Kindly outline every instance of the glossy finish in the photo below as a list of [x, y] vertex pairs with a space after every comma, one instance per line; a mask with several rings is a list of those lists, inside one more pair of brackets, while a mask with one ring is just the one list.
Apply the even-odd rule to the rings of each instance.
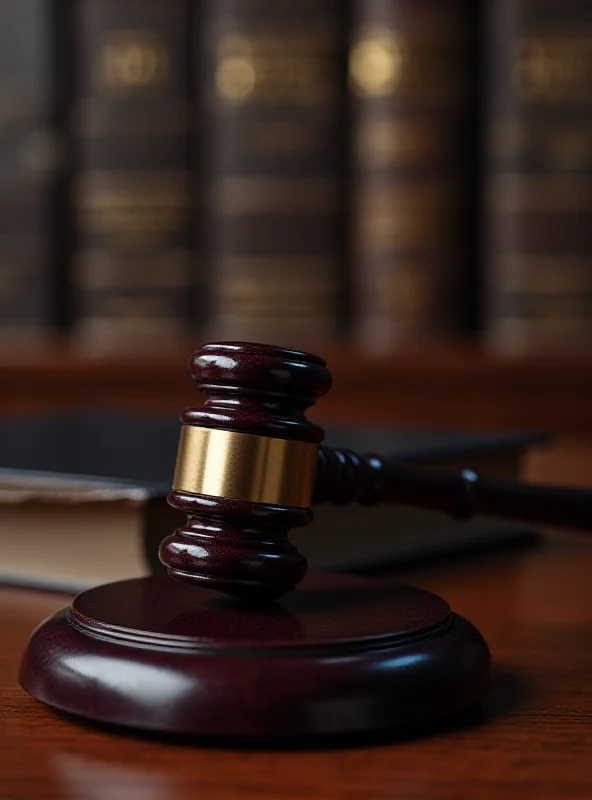
[[[299, 750], [203, 746], [199, 741], [130, 735], [130, 731], [82, 724], [75, 718], [57, 714], [25, 693], [17, 683], [18, 665], [29, 634], [44, 617], [70, 602], [64, 595], [0, 588], [0, 796], [9, 800], [191, 800], [370, 800], [572, 800], [592, 797], [592, 772], [590, 768], [592, 699], [589, 688], [592, 663], [592, 539], [557, 533], [546, 548], [461, 562], [404, 575], [408, 581], [446, 597], [460, 614], [470, 617], [483, 632], [492, 650], [497, 672], [494, 690], [483, 703], [484, 712], [418, 737], [358, 737], [341, 747], [304, 747]], [[570, 480], [577, 476], [565, 466]]]
[[[246, 598], [277, 598], [291, 590], [306, 573], [306, 563], [287, 538], [290, 528], [311, 520], [289, 504], [255, 502], [248, 494], [228, 492], [195, 494], [184, 486], [182, 491], [177, 484], [169, 499], [170, 504], [188, 514], [187, 524], [162, 541], [160, 557], [172, 577]], [[471, 471], [434, 470], [406, 466], [380, 457], [320, 446], [312, 501], [342, 504], [356, 502], [367, 505], [390, 502], [440, 510], [462, 519], [479, 513], [509, 519], [592, 529], [592, 492], [482, 479]], [[186, 426], [197, 425], [201, 429], [272, 437], [299, 442], [320, 442], [323, 430], [307, 421], [304, 411], [331, 387], [331, 378], [323, 360], [313, 355], [260, 344], [233, 342], [207, 344], [190, 358], [189, 374], [207, 397], [203, 408], [186, 410], [181, 417]], [[260, 466], [243, 458], [236, 461], [208, 448], [204, 459], [212, 462], [212, 470], [216, 475], [216, 486], [250, 486], [252, 475]], [[294, 471], [291, 481], [307, 483], [307, 470]], [[184, 456], [185, 435], [181, 438], [180, 459]], [[293, 497], [299, 494], [292, 486]]]
[[[159, 555], [171, 576], [183, 581], [204, 585], [241, 597], [272, 599], [291, 591], [306, 573], [306, 561], [288, 539], [289, 529], [310, 522], [310, 509], [284, 505], [254, 502], [244, 499], [195, 494], [176, 489], [169, 496], [170, 504], [187, 514], [187, 524], [162, 541]], [[306, 420], [305, 411], [331, 387], [331, 377], [323, 359], [307, 353], [253, 343], [224, 342], [206, 344], [189, 359], [189, 374], [206, 397], [203, 407], [186, 409], [181, 416], [183, 424], [309, 443], [319, 443], [323, 437], [323, 430]], [[240, 463], [241, 470], [253, 470], [257, 465]], [[231, 471], [235, 465], [225, 460], [224, 467]], [[306, 473], [292, 476], [298, 481], [306, 477]]]
[[281, 604], [250, 606], [208, 590], [191, 588], [164, 575], [115, 583], [87, 591], [37, 629], [26, 650], [20, 673], [21, 683], [33, 696], [59, 709], [98, 721], [172, 733], [188, 733], [208, 737], [295, 737], [368, 731], [424, 724], [477, 704], [491, 687], [490, 655], [482, 638], [470, 624], [451, 613], [447, 603], [431, 593], [385, 581], [342, 576], [312, 574]]
[[172, 577], [197, 585], [207, 586], [239, 597], [273, 599], [290, 592], [306, 573], [306, 560], [287, 537], [290, 529], [308, 524], [312, 519], [312, 511], [307, 509], [251, 503], [244, 501], [194, 495], [183, 492], [171, 492], [168, 498], [170, 505], [188, 514], [186, 523], [161, 542], [159, 555]]
[[479, 514], [506, 519], [570, 527], [588, 531], [592, 530], [592, 490], [525, 483], [499, 479], [483, 478], [470, 470], [435, 469], [410, 466], [373, 455], [363, 456], [352, 451], [336, 450], [322, 446], [320, 449], [313, 501], [343, 504], [354, 502], [370, 505], [383, 502], [390, 502], [443, 511], [455, 517], [466, 519]]
[[181, 416], [183, 423], [224, 429], [301, 441], [318, 442], [323, 439], [323, 430], [309, 422], [304, 416], [307, 409], [331, 388], [331, 376], [323, 359], [313, 354], [250, 342], [220, 342], [206, 344], [191, 356], [188, 367], [191, 378], [206, 398], [203, 407], [186, 409]]

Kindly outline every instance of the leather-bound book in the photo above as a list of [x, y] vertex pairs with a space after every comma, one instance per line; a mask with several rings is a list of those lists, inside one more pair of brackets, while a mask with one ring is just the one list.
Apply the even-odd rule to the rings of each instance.
[[51, 6], [46, 0], [20, 0], [0, 3], [0, 341], [15, 346], [36, 341], [45, 336], [52, 321], [52, 237], [51, 210], [56, 161], [55, 142], [53, 136], [53, 63], [51, 43]]
[[199, 24], [201, 31], [196, 68], [200, 87], [200, 103], [204, 111], [202, 147], [205, 188], [203, 228], [210, 297], [209, 333], [218, 338], [257, 340], [300, 347], [317, 346], [338, 336], [341, 209], [344, 205], [342, 160], [344, 128], [341, 112], [346, 95], [344, 5], [337, 0], [204, 0]]
[[184, 521], [182, 515], [167, 505], [164, 488], [139, 481], [122, 481], [113, 479], [45, 472], [6, 470], [0, 468], [0, 585], [5, 583], [66, 591], [78, 591], [107, 581], [142, 576], [163, 568], [157, 557], [159, 542]]
[[349, 70], [352, 128], [352, 165], [351, 238], [356, 342], [365, 349], [383, 352], [406, 344], [458, 336], [468, 324], [466, 305], [468, 270], [473, 253], [472, 190], [476, 143], [476, 4], [471, 0], [356, 0], [353, 4]]
[[586, 0], [496, 0], [488, 3], [489, 71], [487, 218], [487, 337], [492, 347], [503, 353], [564, 353], [592, 347], [592, 6]]
[[73, 115], [79, 167], [72, 193], [77, 232], [73, 271], [77, 302], [76, 336], [83, 346], [95, 349], [171, 346], [188, 331], [190, 276], [187, 99], [188, 48], [187, 11], [185, 0], [81, 0], [77, 5], [77, 33], [78, 97]]

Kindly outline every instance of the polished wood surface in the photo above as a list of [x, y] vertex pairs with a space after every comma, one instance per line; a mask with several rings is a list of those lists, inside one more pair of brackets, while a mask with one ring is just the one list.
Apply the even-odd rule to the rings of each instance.
[[[177, 482], [178, 467], [168, 502], [187, 515], [186, 524], [172, 533], [161, 544], [159, 555], [172, 577], [245, 598], [276, 598], [292, 590], [306, 573], [306, 562], [288, 538], [289, 530], [312, 522], [309, 498], [291, 503], [276, 493], [280, 485], [299, 486], [308, 476], [295, 467], [284, 475], [285, 462], [280, 458], [272, 465], [267, 441], [259, 451], [259, 463], [253, 450], [239, 458], [234, 451], [205, 447], [203, 463], [216, 477], [213, 490]], [[200, 406], [187, 408], [180, 414], [184, 427], [181, 437], [177, 465], [188, 463], [190, 473], [195, 462], [184, 448], [185, 434], [193, 432], [191, 426], [229, 431], [240, 439], [253, 436], [279, 439], [286, 443], [304, 442], [312, 446], [313, 459], [325, 432], [306, 418], [306, 411], [331, 388], [331, 375], [324, 360], [316, 355], [260, 344], [237, 342], [206, 344], [191, 355], [188, 372], [200, 392]], [[263, 467], [270, 467], [272, 496], [263, 502], [250, 494], [251, 489], [261, 486]], [[228, 491], [227, 478], [239, 478], [240, 488]], [[308, 473], [312, 484], [314, 465]]]
[[[592, 356], [503, 358], [477, 347], [457, 345], [410, 350], [387, 357], [366, 357], [348, 347], [337, 349], [317, 348], [330, 365], [334, 378], [334, 390], [319, 402], [313, 419], [376, 421], [423, 426], [483, 429], [542, 429], [558, 436], [576, 437], [589, 430], [592, 399]], [[188, 358], [199, 342], [182, 342], [172, 353], [158, 356], [147, 352], [136, 356], [110, 355], [92, 357], [60, 343], [27, 352], [0, 351], [1, 413], [22, 413], [99, 404], [121, 405], [146, 410], [166, 409], [176, 413], [178, 409], [195, 403], [195, 394], [184, 370]]]
[[460, 721], [455, 727], [402, 741], [353, 742], [347, 747], [312, 750], [264, 752], [202, 747], [185, 741], [164, 742], [148, 737], [137, 737], [64, 719], [26, 695], [17, 684], [16, 672], [29, 632], [46, 616], [69, 602], [66, 596], [3, 588], [0, 592], [0, 797], [4, 800], [71, 798], [122, 800], [180, 800], [184, 798], [282, 800], [432, 798], [440, 800], [526, 800], [581, 800], [592, 797], [592, 694], [589, 687], [592, 664], [592, 540], [576, 534], [550, 534], [546, 547], [450, 565], [404, 576], [405, 580], [440, 594], [477, 625], [489, 643], [497, 669], [497, 684], [481, 715]]
[[468, 621], [454, 614], [446, 602], [434, 594], [384, 578], [312, 573], [281, 602], [249, 604], [210, 589], [184, 583], [163, 574], [106, 584], [81, 593], [72, 603], [39, 626], [29, 641], [19, 672], [20, 683], [32, 696], [55, 708], [92, 720], [144, 730], [246, 741], [369, 732], [432, 722], [476, 706], [491, 689], [491, 657], [483, 638]]

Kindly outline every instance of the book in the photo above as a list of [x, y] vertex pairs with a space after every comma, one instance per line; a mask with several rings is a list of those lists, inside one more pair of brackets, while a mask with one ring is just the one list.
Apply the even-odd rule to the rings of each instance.
[[61, 474], [0, 469], [0, 583], [37, 587], [41, 589], [76, 592], [104, 582], [144, 576], [165, 569], [158, 559], [158, 547], [161, 540], [183, 522], [183, 515], [168, 506], [163, 489], [146, 483]]
[[50, 332], [53, 322], [53, 304], [54, 282], [52, 253], [54, 244], [51, 212], [58, 157], [53, 129], [54, 115], [54, 54], [51, 42], [53, 5], [47, 0], [20, 0], [16, 3], [4, 2], [0, 5], [0, 338], [14, 347], [36, 343]]
[[[80, 590], [90, 585], [162, 569], [157, 556], [159, 541], [183, 523], [183, 515], [166, 505], [174, 469], [180, 424], [174, 417], [135, 417], [117, 412], [87, 411], [81, 414], [0, 420], [0, 581]], [[536, 535], [530, 528], [482, 518], [460, 523], [438, 512], [387, 504], [370, 508], [323, 505], [314, 507], [315, 520], [306, 528], [291, 532], [290, 538], [307, 558], [311, 569], [364, 571], [368, 569], [400, 566], [415, 561], [535, 541]], [[364, 428], [332, 428], [327, 431], [327, 443], [365, 451], [388, 453], [407, 463], [470, 467], [488, 476], [517, 477], [526, 450], [547, 440], [539, 434], [459, 434]]]
[[486, 258], [486, 337], [491, 347], [504, 354], [563, 353], [592, 347], [592, 280], [589, 262], [592, 256], [592, 116], [590, 112], [592, 48], [592, 8], [583, 0], [496, 0], [487, 4], [488, 71], [487, 174]]
[[189, 136], [187, 123], [189, 54], [188, 13], [186, 0], [167, 2], [153, 0], [79, 0], [75, 16], [78, 91], [72, 118], [79, 167], [71, 189], [77, 234], [72, 269], [76, 303], [74, 335], [86, 350], [169, 348], [190, 331], [191, 260], [190, 243], [190, 192], [187, 160]]
[[337, 0], [203, 0], [198, 22], [200, 31], [196, 65], [199, 102], [204, 115], [203, 133], [200, 139], [203, 188], [203, 252], [208, 271], [209, 313], [207, 328], [211, 338], [263, 341], [293, 347], [305, 347], [336, 339], [340, 334], [342, 237], [344, 126], [342, 116], [345, 97], [345, 46], [343, 5]]
[[380, 352], [423, 340], [458, 338], [471, 322], [467, 309], [469, 269], [476, 245], [473, 234], [474, 180], [477, 147], [476, 134], [477, 106], [476, 63], [477, 5], [470, 0], [353, 0], [349, 64], [351, 131], [351, 251], [354, 294], [354, 338], [363, 350]]

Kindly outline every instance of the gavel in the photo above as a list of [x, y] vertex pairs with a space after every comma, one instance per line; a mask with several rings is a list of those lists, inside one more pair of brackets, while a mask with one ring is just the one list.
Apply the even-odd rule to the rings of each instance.
[[323, 359], [309, 353], [254, 343], [218, 342], [204, 345], [189, 358], [189, 375], [205, 395], [204, 406], [186, 409], [181, 416], [182, 427], [170, 505], [187, 513], [187, 523], [161, 542], [160, 557], [172, 577], [250, 600], [276, 599], [292, 590], [306, 575], [306, 559], [287, 538], [291, 528], [307, 525], [312, 519], [311, 505], [323, 502], [372, 504], [390, 502], [444, 511], [463, 520], [476, 514], [588, 530], [592, 529], [592, 491], [480, 478], [475, 472], [408, 466], [378, 455], [361, 455], [349, 450], [332, 449], [321, 444], [324, 430], [306, 419], [305, 412], [331, 388], [331, 376]]
[[225, 342], [205, 345], [190, 358], [189, 373], [206, 396], [203, 407], [185, 409], [170, 504], [188, 514], [186, 524], [163, 541], [159, 553], [170, 574], [154, 574], [90, 588], [34, 629], [24, 653], [18, 678], [27, 692], [54, 708], [97, 721], [160, 732], [221, 738], [302, 737], [418, 726], [478, 705], [493, 685], [492, 659], [486, 641], [475, 626], [434, 593], [386, 578], [313, 572], [304, 580], [307, 562], [287, 537], [291, 528], [311, 522], [313, 503], [396, 502], [442, 510], [462, 518], [478, 512], [585, 529], [591, 528], [592, 492], [480, 479], [471, 470], [458, 472], [411, 467], [377, 455], [363, 455], [322, 446], [323, 430], [306, 419], [306, 410], [331, 387], [331, 377], [323, 360], [307, 353], [256, 344]]

